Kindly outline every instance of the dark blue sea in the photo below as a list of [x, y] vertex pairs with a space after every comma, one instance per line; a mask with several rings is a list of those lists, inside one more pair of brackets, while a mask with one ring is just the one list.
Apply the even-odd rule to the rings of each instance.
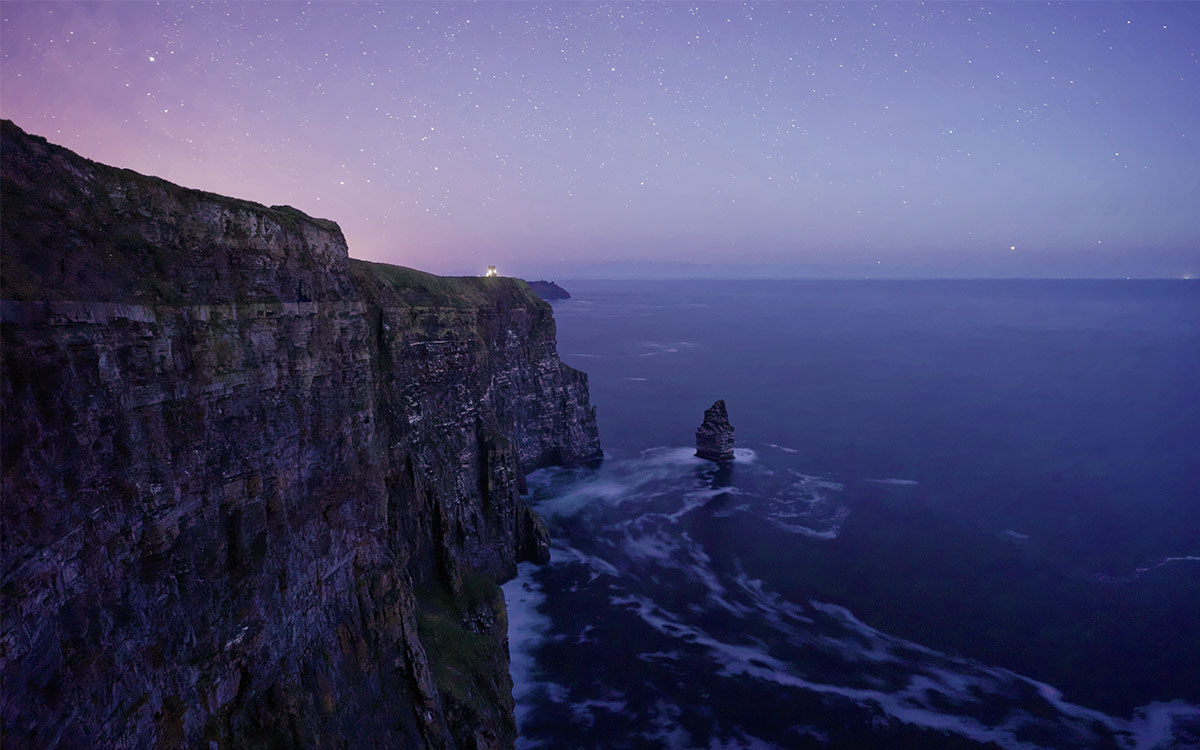
[[[518, 578], [505, 585], [521, 747], [574, 748], [1177, 748], [1200, 747], [1200, 283], [1185, 281], [579, 281], [563, 284], [575, 297], [555, 304], [560, 356], [589, 375], [606, 457], [600, 468], [538, 471], [531, 479], [530, 501], [551, 527], [554, 559], [544, 568], [523, 564]], [[707, 407], [724, 398], [736, 431], [737, 459], [724, 467], [694, 457], [694, 434]]]

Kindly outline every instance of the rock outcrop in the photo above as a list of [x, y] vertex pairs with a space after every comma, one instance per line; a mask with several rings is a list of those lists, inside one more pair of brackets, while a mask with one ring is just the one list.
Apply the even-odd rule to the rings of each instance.
[[702, 423], [696, 432], [697, 457], [719, 462], [730, 461], [734, 459], [734, 429], [729, 420], [724, 400], [718, 400], [706, 411]]
[[558, 360], [552, 310], [517, 279], [442, 278], [398, 267], [351, 261], [338, 225], [290, 209], [228, 199], [89, 161], [3, 122], [0, 305], [2, 429], [2, 592], [0, 727], [6, 747], [204, 747], [506, 748], [515, 740], [503, 599], [495, 582], [513, 575], [518, 560], [548, 558], [545, 528], [520, 497], [526, 471], [552, 463], [575, 464], [597, 457], [599, 447], [586, 377]]
[[535, 293], [543, 299], [548, 300], [571, 299], [570, 293], [554, 282], [543, 280], [526, 282]]

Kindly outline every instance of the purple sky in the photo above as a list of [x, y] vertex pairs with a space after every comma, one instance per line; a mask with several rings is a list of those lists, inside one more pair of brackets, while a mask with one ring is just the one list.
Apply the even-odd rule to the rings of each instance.
[[633, 276], [1200, 276], [1200, 3], [960, 4], [756, 4], [160, 3], [5, 3], [1, 5], [0, 115], [94, 159], [198, 188], [272, 204], [285, 203], [341, 223], [354, 257], [398, 263], [441, 273], [478, 273], [488, 264], [524, 277]]

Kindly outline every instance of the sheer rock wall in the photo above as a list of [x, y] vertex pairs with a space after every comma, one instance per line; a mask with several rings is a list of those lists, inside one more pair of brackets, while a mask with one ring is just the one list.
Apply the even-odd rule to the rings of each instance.
[[503, 601], [494, 582], [513, 574], [518, 559], [544, 560], [545, 529], [520, 497], [525, 472], [549, 463], [576, 464], [598, 457], [599, 447], [585, 376], [558, 361], [552, 310], [517, 279], [440, 278], [397, 267], [351, 261], [339, 227], [292, 210], [223, 198], [89, 161], [4, 123], [0, 188], [0, 336], [2, 340], [2, 599], [0, 716], [5, 747], [510, 747], [515, 737]]

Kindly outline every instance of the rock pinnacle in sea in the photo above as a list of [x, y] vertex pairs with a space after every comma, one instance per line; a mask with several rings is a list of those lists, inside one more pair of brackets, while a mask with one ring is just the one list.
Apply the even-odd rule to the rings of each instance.
[[734, 429], [729, 420], [724, 400], [718, 400], [710, 408], [705, 411], [704, 420], [696, 432], [697, 456], [711, 461], [732, 461], [734, 457]]

